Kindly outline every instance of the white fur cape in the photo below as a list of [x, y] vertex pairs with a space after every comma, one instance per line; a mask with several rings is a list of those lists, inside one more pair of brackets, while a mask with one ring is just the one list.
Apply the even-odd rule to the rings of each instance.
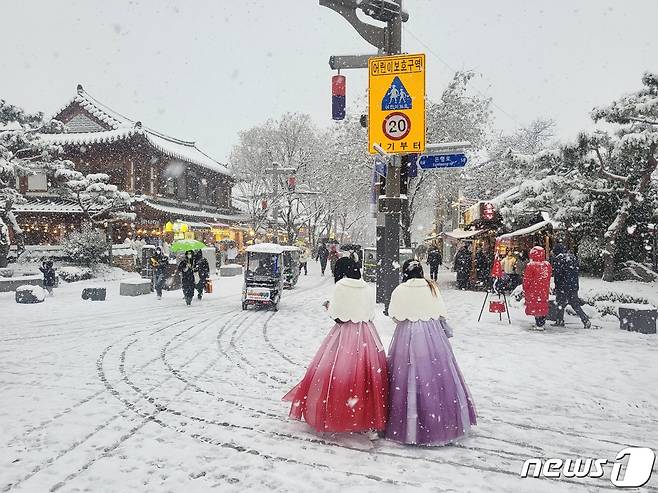
[[361, 279], [343, 278], [335, 284], [333, 296], [330, 301], [328, 311], [331, 318], [343, 321], [361, 322], [373, 320], [375, 315], [374, 293], [367, 283]]
[[393, 291], [388, 311], [388, 316], [398, 321], [408, 320], [412, 321], [438, 319], [441, 317], [447, 317], [447, 312], [441, 295], [437, 286], [436, 291], [436, 297], [432, 295], [430, 288], [425, 279], [419, 279], [413, 278], [401, 284]]

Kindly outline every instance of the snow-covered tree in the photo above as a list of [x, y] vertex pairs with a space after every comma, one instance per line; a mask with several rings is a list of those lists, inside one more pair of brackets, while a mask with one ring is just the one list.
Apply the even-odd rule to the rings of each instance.
[[538, 118], [510, 134], [502, 134], [495, 138], [487, 145], [486, 158], [475, 160], [466, 167], [464, 175], [464, 191], [466, 195], [484, 199], [490, 198], [503, 192], [529, 178], [537, 178], [532, 174], [533, 170], [527, 166], [534, 164], [532, 160], [524, 159], [513, 159], [517, 155], [530, 156], [538, 155], [542, 151], [558, 148], [558, 143], [554, 141], [555, 131], [555, 123], [552, 119]]
[[[42, 113], [30, 114], [26, 113], [20, 108], [0, 99], [0, 219], [13, 230], [19, 249], [22, 245], [23, 233], [17, 222], [12, 209], [14, 204], [26, 201], [16, 186], [19, 178], [41, 173], [51, 178], [54, 171], [58, 169], [64, 169], [71, 166], [72, 162], [59, 159], [61, 148], [46, 143], [38, 137], [39, 133], [61, 131], [62, 123], [53, 120], [44, 124]], [[7, 266], [7, 255], [4, 248], [0, 253], [0, 267]]]
[[[473, 71], [455, 73], [453, 78], [438, 102], [428, 101], [426, 106], [427, 122], [426, 140], [430, 143], [437, 143], [461, 141], [469, 141], [473, 146], [471, 155], [477, 155], [489, 142], [491, 131], [491, 99], [478, 94], [473, 93], [470, 83], [477, 76]], [[402, 213], [403, 236], [406, 247], [411, 245], [411, 226], [418, 212], [424, 208], [438, 209], [440, 214], [447, 214], [453, 201], [458, 197], [458, 188], [465, 183], [460, 177], [467, 178], [469, 171], [469, 167], [474, 165], [470, 163], [462, 173], [449, 170], [420, 172], [418, 177], [409, 181], [407, 196], [408, 200], [408, 211]]]
[[547, 212], [553, 219], [562, 223], [576, 244], [587, 238], [587, 250], [591, 253], [597, 243], [603, 260], [603, 279], [610, 281], [614, 279], [619, 263], [629, 259], [642, 260], [646, 251], [652, 248], [648, 241], [647, 225], [658, 201], [658, 185], [652, 176], [656, 171], [656, 157], [658, 146], [658, 78], [651, 73], [643, 77], [644, 88], [621, 98], [608, 106], [593, 110], [593, 120], [621, 125], [614, 134], [601, 131], [590, 134], [581, 134], [574, 144], [567, 145], [556, 151], [545, 151], [533, 156], [511, 156], [511, 162], [533, 179], [523, 181], [520, 187], [520, 197], [512, 203], [504, 204], [500, 211], [510, 226], [522, 220], [523, 215]]
[[62, 196], [75, 200], [85, 215], [87, 220], [96, 228], [104, 228], [108, 237], [109, 257], [112, 262], [112, 224], [121, 221], [135, 221], [135, 213], [130, 212], [132, 201], [130, 194], [124, 191], [120, 191], [117, 186], [109, 183], [109, 175], [102, 173], [95, 173], [85, 175], [78, 171], [65, 167], [61, 167], [55, 171], [54, 175], [59, 185], [59, 191]]
[[107, 252], [107, 240], [104, 234], [90, 222], [84, 222], [81, 227], [80, 231], [72, 231], [64, 240], [62, 244], [63, 250], [66, 256], [76, 264], [90, 267], [99, 263], [102, 257]]
[[[317, 180], [317, 170], [320, 160], [320, 143], [317, 130], [307, 114], [287, 113], [277, 120], [269, 120], [262, 124], [240, 133], [240, 140], [231, 153], [231, 168], [237, 179], [236, 191], [247, 200], [253, 228], [257, 230], [268, 221], [268, 216], [274, 221], [272, 216], [275, 201], [279, 207], [279, 214], [276, 220], [286, 230], [290, 243], [296, 239], [302, 226], [312, 214], [312, 202], [307, 201], [303, 192], [314, 193]], [[266, 168], [271, 168], [273, 162], [277, 162], [281, 168], [291, 168], [296, 180], [297, 185], [294, 191], [288, 188], [287, 180], [265, 172]], [[278, 179], [278, 195], [273, 197], [274, 179]], [[264, 199], [267, 204], [266, 208], [260, 207]]]
[[657, 169], [658, 143], [658, 74], [645, 73], [642, 79], [643, 88], [619, 99], [607, 106], [595, 109], [592, 113], [593, 120], [619, 125], [611, 152], [606, 157], [602, 151], [601, 140], [595, 137], [583, 137], [580, 145], [592, 150], [595, 156], [594, 164], [598, 172], [609, 184], [610, 193], [619, 194], [620, 200], [614, 219], [605, 232], [604, 269], [603, 280], [612, 280], [616, 270], [617, 251], [622, 237], [628, 232], [627, 227], [628, 220], [636, 208], [651, 199], [650, 194], [655, 193], [655, 179], [652, 185], [652, 176]]

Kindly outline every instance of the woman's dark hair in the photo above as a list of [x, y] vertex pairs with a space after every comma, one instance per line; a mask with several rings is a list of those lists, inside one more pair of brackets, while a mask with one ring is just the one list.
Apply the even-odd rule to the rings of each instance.
[[340, 257], [336, 262], [334, 270], [334, 279], [336, 283], [343, 278], [360, 279], [361, 277], [361, 273], [357, 263], [352, 259], [348, 257]]
[[413, 259], [409, 259], [404, 262], [402, 269], [402, 282], [406, 282], [410, 279], [425, 279], [431, 291], [433, 296], [437, 297], [437, 290], [436, 286], [433, 281], [425, 278], [423, 268], [420, 262]]

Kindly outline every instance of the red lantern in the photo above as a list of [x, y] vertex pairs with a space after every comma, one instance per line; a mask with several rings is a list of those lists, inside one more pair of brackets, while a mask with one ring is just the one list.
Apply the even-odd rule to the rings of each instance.
[[493, 204], [489, 202], [487, 202], [483, 204], [482, 209], [482, 215], [485, 220], [492, 220], [494, 217], [495, 213], [495, 209]]
[[502, 265], [500, 260], [496, 257], [494, 260], [492, 267], [491, 276], [492, 277], [496, 279], [499, 279], [503, 277], [503, 270]]
[[296, 187], [296, 178], [295, 176], [292, 176], [288, 177], [287, 183], [289, 191], [294, 192]]
[[266, 199], [263, 199], [261, 202], [261, 209], [263, 210], [267, 209], [268, 203]]

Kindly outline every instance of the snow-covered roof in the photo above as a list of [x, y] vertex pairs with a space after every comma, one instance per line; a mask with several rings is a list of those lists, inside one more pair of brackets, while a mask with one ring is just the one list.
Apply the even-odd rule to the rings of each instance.
[[79, 84], [77, 95], [64, 107], [55, 114], [55, 119], [65, 110], [72, 105], [77, 105], [97, 119], [111, 128], [96, 132], [72, 132], [61, 134], [41, 134], [42, 139], [54, 144], [85, 145], [115, 141], [129, 138], [135, 135], [143, 135], [153, 147], [169, 157], [201, 166], [215, 172], [230, 176], [230, 172], [225, 165], [213, 159], [198, 148], [194, 141], [186, 141], [168, 136], [160, 132], [143, 125], [141, 122], [132, 120], [120, 114], [101, 103], [90, 95]]
[[506, 200], [513, 198], [520, 193], [520, 186], [515, 186], [485, 202], [493, 203], [492, 204], [497, 206]]
[[284, 246], [278, 244], [270, 243], [260, 243], [254, 245], [248, 246], [246, 249], [247, 252], [266, 253], [271, 253], [280, 254], [285, 250]]
[[544, 220], [528, 227], [524, 228], [508, 233], [502, 235], [497, 238], [500, 239], [507, 239], [519, 236], [523, 236], [534, 233], [543, 229], [549, 226], [552, 226], [552, 222], [549, 220]]
[[236, 221], [236, 222], [249, 220], [246, 215], [237, 214], [233, 215], [229, 214], [220, 214], [215, 212], [190, 209], [186, 209], [179, 207], [165, 205], [143, 198], [137, 198], [136, 202], [144, 204], [153, 209], [168, 213], [173, 215], [177, 215], [183, 217], [187, 216], [208, 219], [214, 222], [217, 222], [222, 220], [227, 221]]
[[484, 230], [468, 230], [468, 231], [460, 229], [455, 229], [448, 232], [443, 232], [442, 234], [451, 239], [458, 240], [466, 239], [474, 237], [482, 233]]
[[80, 207], [75, 201], [58, 197], [28, 197], [26, 202], [14, 204], [13, 211], [17, 213], [62, 213], [66, 214], [77, 213], [84, 213]]
[[283, 250], [286, 251], [301, 251], [301, 249], [295, 246], [286, 245], [282, 245]]

